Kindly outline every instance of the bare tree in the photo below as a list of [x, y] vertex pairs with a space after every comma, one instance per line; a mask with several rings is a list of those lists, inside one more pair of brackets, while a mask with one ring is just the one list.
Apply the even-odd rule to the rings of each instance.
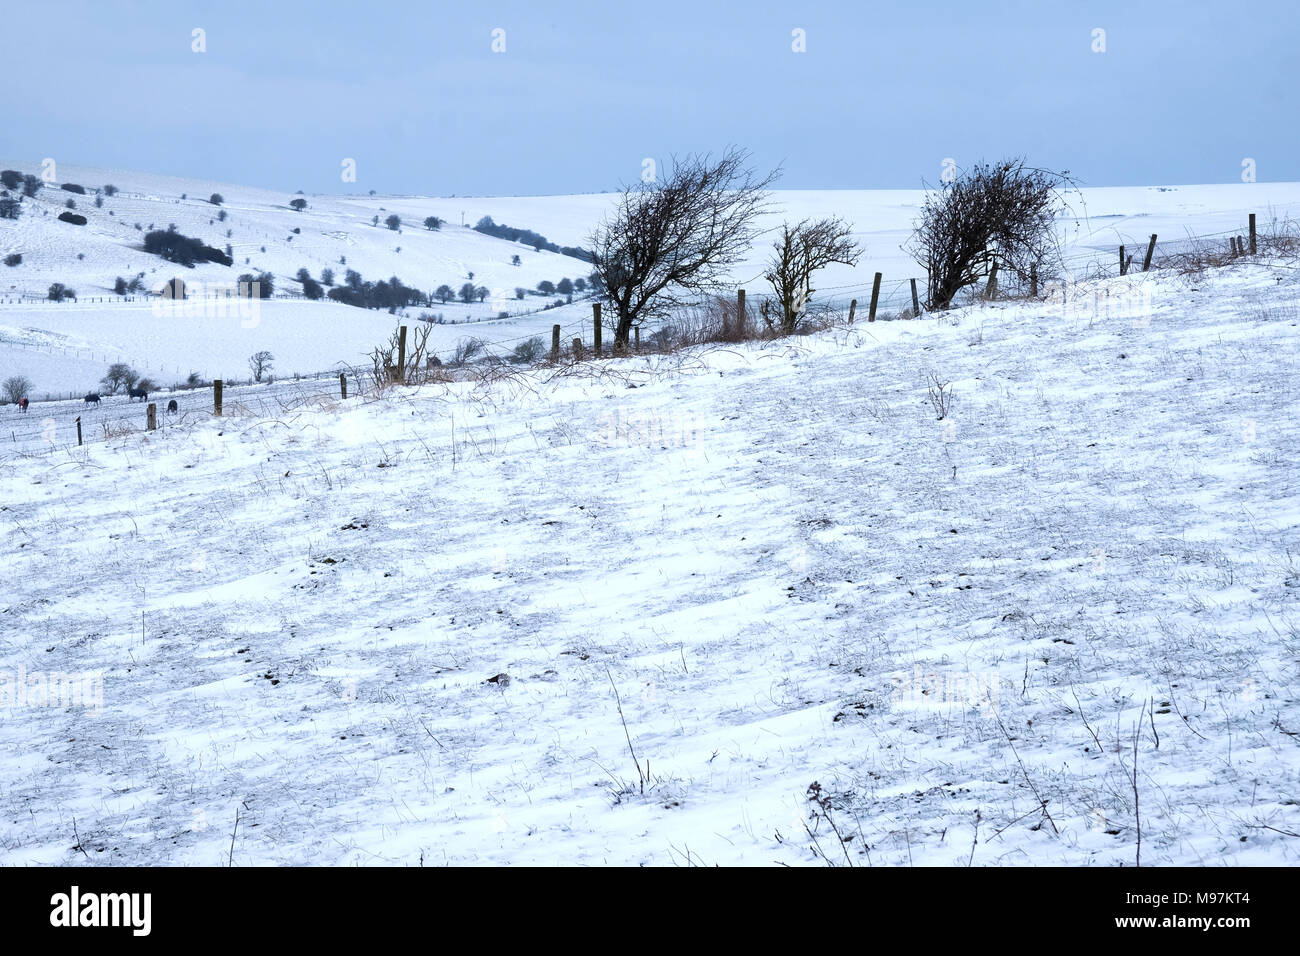
[[101, 381], [99, 386], [110, 395], [117, 394], [118, 390], [124, 387], [127, 389], [134, 388], [139, 378], [139, 374], [125, 363], [112, 363]]
[[929, 192], [908, 249], [919, 264], [928, 269], [927, 306], [932, 309], [948, 309], [957, 293], [990, 273], [994, 263], [1024, 276], [1034, 268], [1059, 261], [1060, 252], [1055, 229], [1056, 218], [1066, 207], [1061, 190], [1076, 185], [1067, 173], [1025, 167], [1023, 159], [1015, 158], [993, 165], [981, 163], [952, 182]]
[[274, 357], [269, 351], [263, 350], [253, 354], [249, 360], [249, 367], [255, 381], [260, 383], [264, 375], [271, 371]]
[[795, 225], [783, 224], [782, 232], [775, 241], [765, 277], [774, 289], [780, 307], [781, 330], [784, 335], [792, 334], [814, 290], [811, 285], [811, 274], [833, 263], [855, 266], [861, 253], [859, 246], [851, 237], [851, 227], [837, 217], [813, 221], [804, 220]]
[[17, 403], [34, 389], [30, 380], [24, 376], [14, 376], [5, 380], [2, 387], [5, 397], [12, 403]]
[[779, 170], [760, 176], [747, 166], [749, 153], [732, 146], [718, 160], [692, 155], [678, 162], [674, 157], [670, 172], [662, 178], [625, 187], [615, 209], [589, 238], [595, 271], [614, 314], [614, 348], [627, 347], [633, 325], [703, 293], [726, 289], [729, 270], [747, 251], [755, 234], [755, 219], [767, 209], [767, 188], [778, 178]]

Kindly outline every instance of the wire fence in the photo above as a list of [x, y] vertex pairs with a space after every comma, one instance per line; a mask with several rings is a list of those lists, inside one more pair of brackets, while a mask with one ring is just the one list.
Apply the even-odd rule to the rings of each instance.
[[[1255, 258], [1300, 255], [1300, 222], [1274, 216], [1252, 237], [1250, 226], [1196, 234], [1186, 230], [1183, 236], [1162, 238], [1156, 233], [1149, 266], [1150, 270], [1181, 269], [1217, 264], [1250, 255], [1251, 241], [1255, 241]], [[1062, 254], [1051, 268], [1045, 268], [1036, 276], [1040, 295], [1054, 282], [1100, 280], [1143, 271], [1150, 238], [1137, 244], [1093, 243]], [[913, 314], [918, 303], [922, 312], [928, 308], [928, 277], [923, 275], [889, 279], [882, 275], [877, 301], [878, 318]], [[819, 302], [842, 312], [850, 309], [855, 300], [860, 310], [871, 300], [874, 282], [860, 282], [817, 289]], [[1033, 278], [1009, 270], [998, 273], [998, 293], [1005, 297], [1029, 294]], [[985, 280], [964, 290], [962, 305], [981, 298], [986, 287]], [[1271, 261], [1282, 268], [1300, 268], [1298, 264]], [[911, 288], [915, 281], [917, 292], [915, 300]]]
[[[1149, 269], [1179, 268], [1205, 261], [1216, 265], [1248, 253], [1247, 239], [1255, 244], [1257, 258], [1272, 257], [1269, 263], [1287, 268], [1300, 268], [1300, 264], [1276, 261], [1277, 255], [1300, 256], [1300, 227], [1293, 220], [1273, 215], [1263, 231], [1253, 235], [1249, 227], [1160, 239], [1157, 235]], [[816, 289], [816, 301], [821, 308], [849, 313], [856, 304], [858, 316], [865, 320], [874, 290], [877, 319], [911, 318], [927, 309], [927, 280], [924, 276], [882, 277], [877, 291], [874, 280]], [[1099, 243], [1075, 248], [1059, 258], [1057, 266], [1037, 276], [1040, 297], [1051, 282], [1102, 279], [1142, 270], [1146, 266], [1147, 242], [1133, 247]], [[54, 354], [68, 354], [91, 361], [122, 362], [123, 358], [102, 350], [53, 342], [0, 340], [0, 345]], [[529, 330], [517, 336], [480, 343], [479, 353], [492, 361], [510, 361], [514, 347], [533, 340], [541, 340], [543, 349], [547, 347], [545, 330]], [[550, 304], [536, 309], [463, 320], [442, 320], [437, 325], [492, 326], [543, 313], [554, 307]], [[356, 372], [360, 364], [339, 361], [332, 368], [293, 374], [292, 381], [327, 381], [335, 388], [339, 372]], [[583, 317], [560, 324], [560, 341], [564, 349], [574, 337], [586, 342], [594, 338], [591, 318]], [[1009, 298], [1029, 293], [1030, 277], [1007, 271], [999, 274], [999, 295]], [[99, 305], [129, 304], [161, 296], [91, 296], [74, 301]], [[455, 346], [425, 352], [433, 364], [450, 364], [463, 350], [464, 337]], [[0, 304], [37, 302], [55, 307], [61, 303], [28, 294], [0, 294]], [[182, 375], [179, 366], [170, 373], [163, 367], [146, 366], [138, 370], [147, 376]], [[81, 392], [42, 394], [41, 401], [77, 400]], [[419, 321], [423, 316], [410, 317], [413, 306], [394, 313], [398, 323]], [[971, 302], [984, 294], [984, 282], [967, 289], [963, 297]], [[750, 300], [756, 315], [766, 295], [756, 290]], [[279, 299], [306, 299], [300, 292], [285, 290], [274, 296]], [[596, 296], [590, 294], [576, 301], [592, 301]], [[612, 331], [613, 326], [607, 317], [603, 327]]]

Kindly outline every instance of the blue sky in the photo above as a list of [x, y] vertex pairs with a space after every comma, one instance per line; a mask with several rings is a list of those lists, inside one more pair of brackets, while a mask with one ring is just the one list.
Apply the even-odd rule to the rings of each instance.
[[[533, 194], [604, 191], [639, 177], [643, 159], [745, 146], [761, 168], [783, 165], [783, 187], [913, 187], [937, 180], [945, 157], [964, 165], [1009, 154], [1073, 174], [1089, 185], [1240, 182], [1243, 158], [1252, 158], [1260, 181], [1300, 180], [1296, 68], [1300, 16], [1293, 2], [1038, 2], [868, 3], [555, 2], [442, 4], [430, 2], [56, 2], [11, 4], [0, 32], [0, 67], [7, 92], [0, 128], [0, 157], [144, 170], [288, 190], [441, 194]], [[356, 184], [339, 179], [343, 158], [356, 160]], [[193, 29], [205, 30], [206, 52], [192, 52]], [[492, 52], [493, 29], [505, 30], [505, 53]], [[804, 30], [807, 52], [792, 52], [794, 29]], [[1092, 51], [1096, 28], [1105, 30], [1105, 53]]]

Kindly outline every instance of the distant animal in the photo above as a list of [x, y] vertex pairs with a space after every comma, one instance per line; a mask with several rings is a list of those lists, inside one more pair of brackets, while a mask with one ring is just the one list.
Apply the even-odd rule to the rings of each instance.
[[170, 414], [174, 414], [178, 412], [178, 405], [177, 400], [173, 399], [169, 401], [167, 408], [167, 412]]
[[100, 401], [100, 396], [96, 393], [91, 392], [84, 396], [84, 403], [88, 405], [92, 404], [98, 405]]
[[129, 398], [133, 400], [137, 398], [141, 399], [143, 401], [147, 401], [148, 397], [148, 391], [143, 388], [135, 388], [133, 387], [128, 389]]
[[29, 403], [29, 399], [25, 396], [19, 400], [18, 404], [21, 412], [26, 413], [28, 410]]

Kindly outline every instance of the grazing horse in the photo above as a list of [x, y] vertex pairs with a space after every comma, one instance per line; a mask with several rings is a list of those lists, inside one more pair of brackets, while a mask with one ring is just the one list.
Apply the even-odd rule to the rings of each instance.
[[100, 401], [100, 396], [96, 393], [91, 392], [84, 396], [84, 400], [85, 404], [89, 405], [91, 404], [98, 405]]
[[25, 395], [19, 400], [18, 404], [21, 412], [26, 413], [28, 410], [29, 400]]
[[178, 405], [177, 400], [173, 399], [168, 402], [167, 410], [168, 414], [174, 414], [178, 412]]
[[147, 401], [148, 397], [148, 389], [131, 387], [128, 391], [129, 398], [133, 400], [137, 398], [141, 399], [143, 401]]

